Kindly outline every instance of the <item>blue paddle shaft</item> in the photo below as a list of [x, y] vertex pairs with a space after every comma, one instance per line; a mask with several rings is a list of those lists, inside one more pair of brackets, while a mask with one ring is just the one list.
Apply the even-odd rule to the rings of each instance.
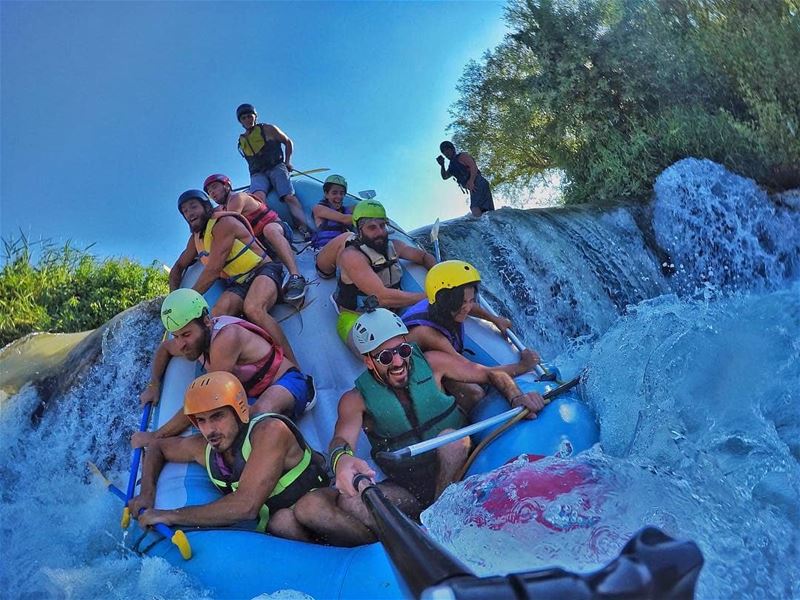
[[[156, 524], [152, 527], [163, 536], [166, 538], [171, 540], [174, 534], [172, 530], [167, 526], [163, 524]], [[109, 492], [118, 497], [123, 503], [127, 503], [128, 500], [124, 492], [114, 485], [109, 483], [108, 488]], [[139, 511], [140, 515], [145, 510], [143, 509]]]
[[[126, 503], [133, 497], [136, 483], [142, 451], [141, 447], [134, 450], [129, 478], [127, 490]], [[152, 403], [147, 403], [144, 408], [142, 414], [139, 430], [141, 432], [145, 431], [148, 425], [150, 413], [152, 407]]]

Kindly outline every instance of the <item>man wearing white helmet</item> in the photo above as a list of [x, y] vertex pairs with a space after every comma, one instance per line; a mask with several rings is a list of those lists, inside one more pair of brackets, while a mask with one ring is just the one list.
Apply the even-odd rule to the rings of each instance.
[[464, 399], [457, 400], [443, 392], [442, 379], [446, 377], [460, 381], [492, 384], [514, 405], [529, 408], [531, 418], [544, 407], [545, 400], [537, 392], [523, 393], [510, 375], [500, 370], [469, 362], [461, 356], [439, 351], [422, 352], [406, 340], [407, 328], [399, 317], [386, 309], [379, 308], [358, 317], [353, 329], [353, 338], [367, 368], [356, 380], [355, 387], [343, 395], [338, 405], [338, 417], [330, 447], [331, 469], [335, 475], [337, 491], [332, 489], [318, 490], [301, 499], [295, 509], [298, 520], [323, 535], [330, 543], [346, 545], [366, 543], [374, 540], [375, 525], [352, 484], [357, 473], [374, 478], [375, 473], [366, 462], [354, 455], [360, 431], [364, 430], [372, 446], [372, 456], [390, 479], [379, 483], [385, 495], [410, 516], [417, 518], [420, 511], [431, 504], [454, 479], [468, 458], [469, 438], [447, 444], [436, 451], [406, 459], [399, 463], [380, 461], [376, 452], [396, 450], [412, 443], [430, 439], [466, 425], [466, 416], [472, 408]]

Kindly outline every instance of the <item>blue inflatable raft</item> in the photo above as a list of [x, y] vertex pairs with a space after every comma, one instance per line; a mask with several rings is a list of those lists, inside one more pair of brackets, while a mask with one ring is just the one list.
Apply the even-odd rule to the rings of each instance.
[[[216, 598], [250, 598], [283, 590], [296, 590], [316, 598], [368, 599], [405, 597], [405, 589], [380, 543], [353, 548], [331, 547], [281, 539], [247, 529], [227, 528], [200, 529], [184, 528], [194, 556], [185, 561], [172, 543], [155, 532], [139, 532], [135, 549], [147, 555], [162, 557], [210, 590]], [[280, 322], [305, 372], [313, 373], [317, 389], [317, 406], [297, 423], [312, 447], [326, 451], [335, 424], [338, 400], [364, 368], [362, 363], [347, 350], [335, 333], [336, 309], [331, 297], [337, 283], [316, 278], [313, 252], [309, 247], [297, 256], [299, 268], [309, 282], [304, 306], [301, 310], [285, 305], [276, 306], [271, 313]], [[548, 405], [535, 420], [521, 421], [486, 447], [471, 467], [469, 474], [490, 471], [522, 453], [548, 455], [576, 453], [593, 445], [599, 437], [594, 417], [572, 390]], [[157, 486], [156, 507], [166, 509], [207, 503], [219, 497], [202, 467], [195, 464], [166, 464]], [[172, 359], [163, 382], [161, 399], [154, 413], [152, 428], [156, 429], [181, 409], [185, 389], [196, 375], [196, 365], [183, 359]], [[516, 362], [516, 353], [491, 325], [470, 319], [466, 324], [466, 346], [474, 353], [471, 358], [488, 365]], [[303, 176], [293, 182], [311, 224], [311, 209], [323, 196], [321, 184]], [[473, 420], [481, 420], [508, 410], [508, 403], [496, 393], [489, 394], [474, 411]], [[425, 270], [415, 265], [406, 265], [402, 289], [422, 290]], [[524, 390], [534, 389], [543, 393], [557, 386], [555, 382], [539, 382], [530, 374], [518, 379]], [[289, 219], [288, 208], [273, 195], [267, 200], [285, 219]], [[369, 443], [362, 433], [357, 454], [369, 461]], [[188, 271], [183, 285], [191, 285], [201, 269], [197, 264]], [[413, 245], [414, 241], [395, 226], [391, 235]], [[212, 303], [220, 291], [213, 288], [205, 295]], [[390, 216], [393, 202], [384, 198]], [[184, 225], [176, 213], [176, 228]], [[476, 443], [490, 432], [474, 437]]]

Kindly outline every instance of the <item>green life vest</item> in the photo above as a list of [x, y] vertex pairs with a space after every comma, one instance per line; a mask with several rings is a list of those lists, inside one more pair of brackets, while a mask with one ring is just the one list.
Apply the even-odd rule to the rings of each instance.
[[238, 488], [240, 478], [252, 450], [250, 434], [256, 424], [267, 418], [275, 418], [286, 424], [294, 435], [299, 445], [304, 451], [300, 462], [281, 476], [266, 501], [259, 511], [257, 531], [265, 532], [271, 511], [290, 507], [302, 496], [310, 490], [329, 485], [329, 477], [324, 467], [325, 461], [323, 456], [308, 445], [301, 433], [291, 420], [279, 414], [265, 413], [254, 417], [234, 441], [235, 455], [234, 464], [229, 473], [223, 473], [220, 465], [224, 465], [221, 454], [215, 451], [209, 443], [206, 447], [205, 458], [207, 473], [213, 484], [223, 493], [234, 493]]
[[[360, 375], [354, 383], [364, 399], [366, 411], [372, 419], [373, 425], [366, 433], [372, 447], [373, 459], [378, 451], [392, 451], [410, 444], [434, 438], [446, 428], [458, 429], [466, 425], [466, 418], [458, 406], [454, 398], [441, 391], [435, 381], [430, 366], [417, 345], [412, 343], [413, 351], [410, 366], [408, 391], [411, 399], [411, 406], [408, 413], [395, 394], [389, 387], [378, 382], [368, 369]], [[413, 423], [409, 413], [413, 414]]]

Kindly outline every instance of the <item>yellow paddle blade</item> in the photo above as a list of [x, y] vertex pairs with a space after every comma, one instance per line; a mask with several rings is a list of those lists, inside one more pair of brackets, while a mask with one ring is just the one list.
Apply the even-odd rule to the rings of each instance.
[[103, 480], [105, 487], [109, 487], [111, 484], [110, 480], [108, 480], [94, 463], [90, 461], [87, 461], [87, 465], [92, 472], [97, 476]]
[[126, 529], [130, 526], [131, 514], [130, 509], [126, 506], [123, 511], [120, 524], [122, 529]]
[[188, 560], [192, 558], [192, 550], [187, 537], [182, 530], [176, 530], [171, 538], [171, 542], [178, 548], [181, 555], [184, 560]]

